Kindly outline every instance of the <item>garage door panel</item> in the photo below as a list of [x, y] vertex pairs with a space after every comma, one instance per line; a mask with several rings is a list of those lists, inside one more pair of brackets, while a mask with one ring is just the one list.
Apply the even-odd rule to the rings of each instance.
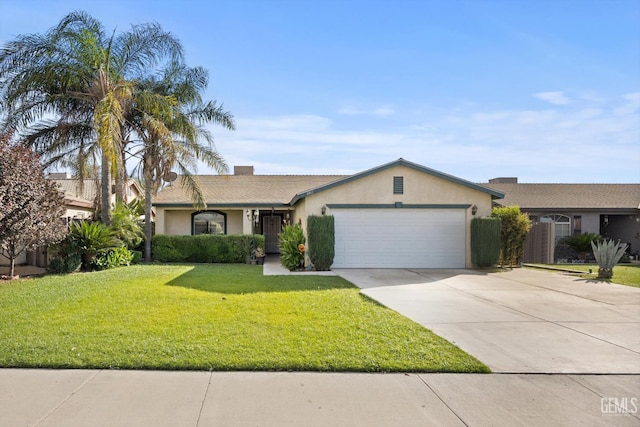
[[338, 209], [334, 211], [335, 220], [336, 238], [334, 268], [463, 268], [465, 263], [465, 212], [461, 209]]

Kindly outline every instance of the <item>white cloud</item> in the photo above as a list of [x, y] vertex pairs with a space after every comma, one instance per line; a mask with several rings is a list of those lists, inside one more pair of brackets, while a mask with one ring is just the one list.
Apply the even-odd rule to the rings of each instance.
[[552, 92], [541, 92], [533, 94], [534, 97], [555, 105], [565, 105], [570, 103], [570, 100], [565, 96], [563, 92], [559, 91], [554, 91], [556, 92], [550, 91]]
[[390, 116], [395, 114], [395, 109], [390, 106], [381, 106], [376, 108], [370, 109], [362, 109], [351, 107], [344, 107], [338, 110], [338, 114], [350, 116], [375, 116], [379, 117]]
[[341, 174], [358, 172], [402, 157], [406, 159], [468, 180], [480, 182], [499, 175], [519, 176], [521, 182], [640, 182], [640, 150], [637, 143], [640, 139], [640, 126], [637, 115], [640, 94], [629, 94], [613, 99], [602, 99], [597, 102], [578, 99], [565, 109], [515, 109], [481, 110], [478, 105], [449, 108], [408, 119], [382, 129], [374, 118], [369, 121], [371, 128], [360, 122], [347, 130], [337, 129], [331, 118], [314, 115], [295, 115], [275, 117], [239, 119], [236, 132], [227, 132], [213, 129], [218, 149], [230, 165], [253, 164], [258, 174]]

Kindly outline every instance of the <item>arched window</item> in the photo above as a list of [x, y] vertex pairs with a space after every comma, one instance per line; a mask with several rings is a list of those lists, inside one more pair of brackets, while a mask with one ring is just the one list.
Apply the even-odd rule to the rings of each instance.
[[556, 242], [563, 238], [571, 235], [571, 220], [568, 216], [560, 214], [551, 214], [540, 217], [540, 222], [547, 223], [555, 223], [555, 236]]
[[226, 234], [226, 214], [216, 211], [203, 211], [192, 214], [192, 235], [207, 234]]

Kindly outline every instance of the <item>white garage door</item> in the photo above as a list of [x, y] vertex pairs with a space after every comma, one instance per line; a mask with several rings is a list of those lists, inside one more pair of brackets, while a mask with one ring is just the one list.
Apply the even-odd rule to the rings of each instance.
[[333, 214], [335, 218], [335, 256], [333, 268], [465, 268], [465, 211], [461, 209], [334, 209]]

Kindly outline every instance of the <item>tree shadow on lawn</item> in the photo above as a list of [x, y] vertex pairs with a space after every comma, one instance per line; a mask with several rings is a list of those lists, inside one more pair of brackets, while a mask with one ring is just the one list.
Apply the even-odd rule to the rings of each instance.
[[238, 264], [190, 264], [191, 269], [165, 284], [169, 286], [177, 286], [201, 291], [226, 294], [242, 294], [266, 292], [292, 292], [355, 288], [354, 285], [338, 276], [264, 276], [261, 266]]

